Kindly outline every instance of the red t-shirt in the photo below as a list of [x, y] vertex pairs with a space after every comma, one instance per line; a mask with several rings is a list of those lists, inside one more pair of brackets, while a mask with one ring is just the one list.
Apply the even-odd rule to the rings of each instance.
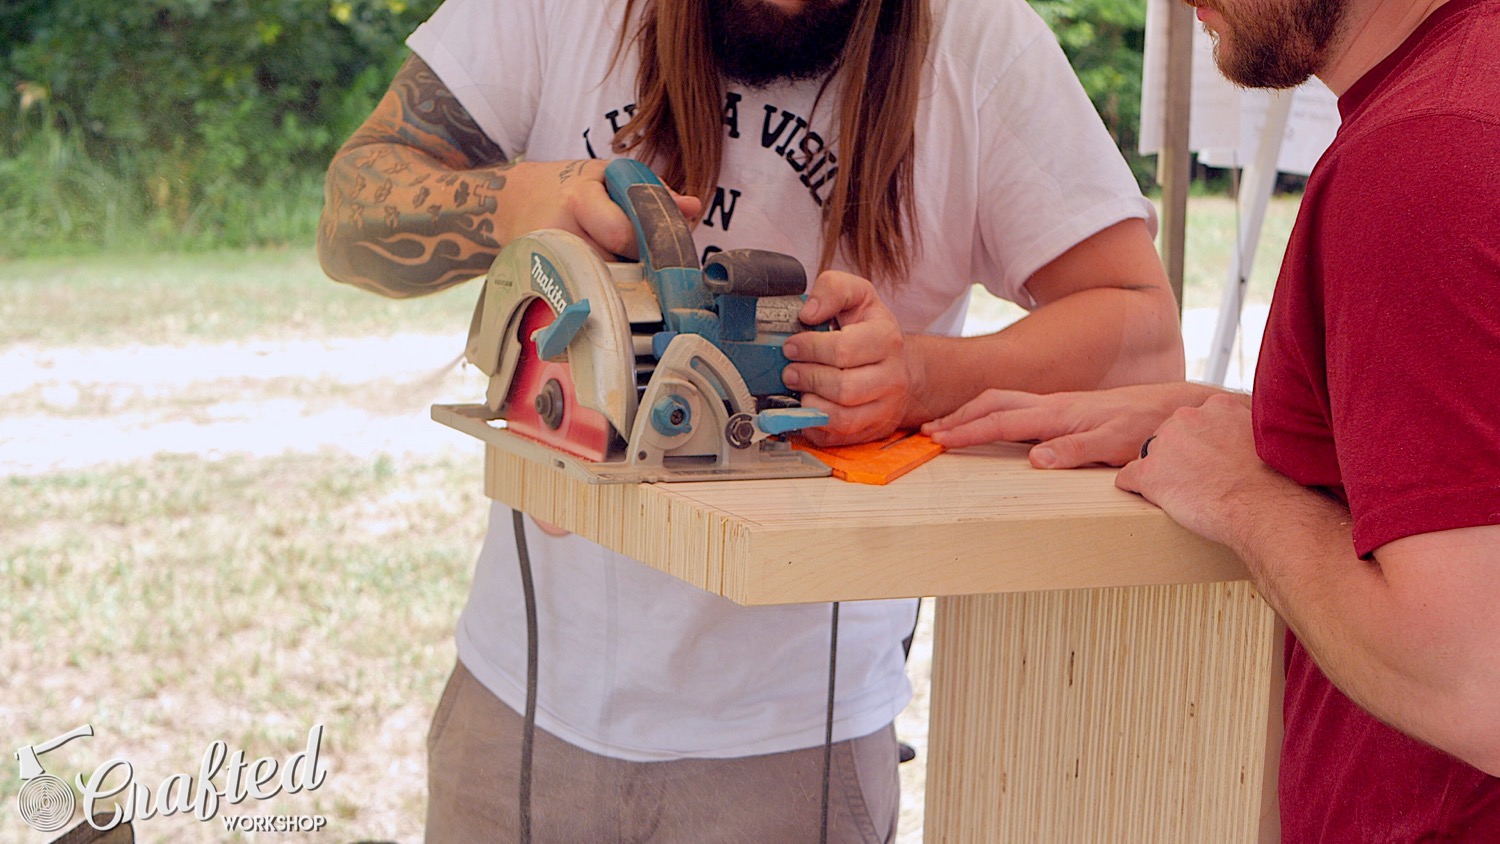
[[[1430, 16], [1402, 47], [1358, 81], [1339, 101], [1344, 125], [1310, 178], [1279, 278], [1262, 349], [1254, 392], [1254, 421], [1258, 453], [1267, 463], [1305, 486], [1324, 489], [1346, 501], [1352, 514], [1354, 548], [1361, 557], [1402, 536], [1500, 523], [1500, 0], [1452, 0]], [[1286, 842], [1500, 842], [1500, 781], [1376, 721], [1330, 684], [1295, 637], [1287, 637], [1286, 735], [1281, 770], [1283, 837]]]

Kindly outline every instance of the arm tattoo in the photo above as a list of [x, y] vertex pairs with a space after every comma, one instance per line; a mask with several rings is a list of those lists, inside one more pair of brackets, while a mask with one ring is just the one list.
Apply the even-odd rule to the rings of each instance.
[[402, 297], [432, 292], [485, 273], [499, 250], [491, 222], [510, 167], [501, 149], [484, 133], [422, 59], [412, 55], [402, 67], [378, 107], [335, 156], [326, 180], [324, 209], [317, 244], [326, 270], [334, 277], [386, 295]]

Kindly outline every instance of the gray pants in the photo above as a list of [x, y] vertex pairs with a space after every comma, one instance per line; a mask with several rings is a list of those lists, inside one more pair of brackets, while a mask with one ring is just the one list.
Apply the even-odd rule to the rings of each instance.
[[[636, 763], [592, 754], [537, 729], [534, 742], [531, 815], [533, 840], [538, 844], [636, 842], [794, 844], [819, 842], [822, 801], [823, 747], [750, 757]], [[429, 844], [517, 841], [518, 788], [523, 719], [493, 695], [460, 664], [456, 665], [439, 703], [428, 738], [429, 792], [426, 839]], [[828, 842], [832, 844], [889, 844], [895, 837], [899, 811], [898, 751], [892, 726], [867, 736], [835, 744], [832, 748]]]

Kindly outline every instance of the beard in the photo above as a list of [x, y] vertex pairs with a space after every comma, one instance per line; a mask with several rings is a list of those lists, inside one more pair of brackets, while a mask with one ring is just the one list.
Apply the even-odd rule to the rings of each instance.
[[1218, 12], [1224, 19], [1224, 32], [1215, 34], [1214, 59], [1222, 74], [1232, 82], [1245, 87], [1283, 89], [1296, 87], [1320, 70], [1327, 62], [1331, 44], [1340, 32], [1348, 0], [1273, 0], [1251, 7], [1242, 6], [1223, 11], [1213, 2], [1201, 4]]
[[800, 12], [789, 14], [766, 0], [708, 0], [710, 33], [713, 52], [720, 71], [727, 78], [754, 88], [761, 88], [780, 81], [798, 81], [819, 78], [834, 68], [839, 62], [861, 0], [808, 0]]

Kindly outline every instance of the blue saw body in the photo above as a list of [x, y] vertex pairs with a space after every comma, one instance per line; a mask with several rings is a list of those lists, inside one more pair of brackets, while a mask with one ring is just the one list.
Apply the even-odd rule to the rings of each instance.
[[767, 331], [758, 320], [760, 298], [767, 296], [804, 296], [807, 274], [791, 256], [757, 250], [735, 250], [711, 258], [708, 270], [701, 267], [691, 233], [670, 192], [649, 167], [630, 159], [616, 159], [606, 166], [605, 182], [609, 195], [626, 213], [635, 229], [642, 270], [658, 296], [667, 335], [698, 334], [720, 349], [738, 370], [753, 396], [761, 397], [788, 393], [781, 375], [789, 361], [781, 349], [786, 339], [797, 331], [810, 329], [792, 320], [781, 322], [796, 331]]

